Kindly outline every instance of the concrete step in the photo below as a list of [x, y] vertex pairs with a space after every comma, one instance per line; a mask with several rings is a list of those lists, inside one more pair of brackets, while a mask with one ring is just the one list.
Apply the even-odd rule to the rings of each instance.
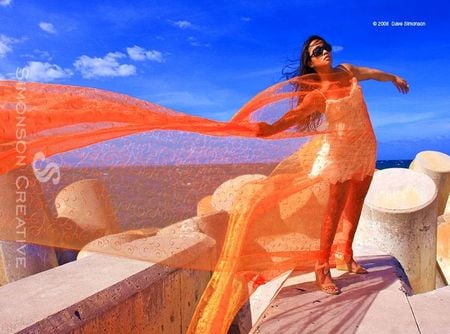
[[286, 282], [277, 297], [273, 300], [260, 319], [249, 333], [281, 333], [285, 334], [304, 333], [420, 333], [408, 297], [411, 293], [407, 279], [398, 261], [391, 256], [375, 249], [355, 248], [355, 259], [369, 270], [368, 274], [360, 275], [342, 272], [332, 269], [332, 275], [343, 292], [337, 296], [332, 296], [319, 291], [315, 283], [314, 273], [304, 274], [293, 274]]
[[426, 293], [412, 296], [408, 298], [410, 303], [420, 330], [422, 334], [446, 333], [450, 333], [450, 286], [446, 286]]

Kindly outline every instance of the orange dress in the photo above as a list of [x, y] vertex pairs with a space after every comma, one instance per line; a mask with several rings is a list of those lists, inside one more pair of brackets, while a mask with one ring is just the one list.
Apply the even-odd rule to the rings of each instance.
[[[376, 142], [361, 90], [354, 77], [349, 96], [333, 100], [327, 99], [318, 89], [311, 75], [306, 78], [301, 77], [272, 86], [257, 95], [241, 108], [229, 122], [219, 122], [174, 111], [161, 106], [120, 94], [82, 87], [8, 81], [0, 81], [0, 174], [14, 173], [17, 168], [32, 164], [38, 156], [44, 156], [61, 165], [66, 160], [80, 162], [90, 162], [95, 168], [107, 163], [112, 175], [115, 168], [137, 164], [166, 166], [168, 170], [178, 163], [197, 165], [251, 162], [277, 162], [276, 166], [267, 178], [245, 184], [240, 190], [230, 211], [223, 247], [216, 263], [210, 268], [214, 273], [199, 303], [189, 328], [190, 333], [225, 333], [239, 309], [258, 286], [286, 270], [294, 268], [311, 271], [319, 250], [321, 227], [328, 202], [330, 185], [352, 179], [360, 180], [374, 172], [376, 153]], [[255, 122], [277, 112], [281, 117], [301, 94], [317, 94], [325, 120], [321, 130], [307, 132], [283, 131], [267, 139], [257, 138]], [[79, 250], [85, 242], [81, 234], [54, 223], [50, 226], [40, 225], [33, 229], [30, 222], [26, 242]], [[111, 175], [104, 179], [124, 202], [147, 197], [152, 188], [139, 188], [141, 182], [132, 183], [131, 175], [122, 176], [122, 183], [114, 183]], [[123, 214], [123, 221], [132, 220], [135, 212], [151, 221], [152, 216], [141, 209], [132, 211], [133, 205], [119, 202], [115, 209]], [[176, 188], [178, 174], [174, 174], [172, 180], [166, 186], [181, 199], [189, 199], [193, 193], [187, 194], [189, 182], [184, 182]], [[0, 228], [0, 240], [16, 240], [15, 221], [2, 220]], [[89, 169], [64, 170], [64, 180], [91, 177]], [[139, 259], [157, 262], [159, 257], [152, 257], [152, 252], [137, 252], [123, 256], [147, 254]], [[303, 91], [292, 90], [292, 82], [306, 83], [311, 87]], [[44, 210], [40, 201], [29, 201], [37, 207], [28, 207], [31, 217], [34, 210]], [[62, 187], [49, 188], [46, 184], [47, 198], [52, 198]], [[208, 177], [204, 170], [192, 176], [193, 182]], [[161, 208], [167, 199], [162, 197], [151, 202]], [[152, 169], [147, 175], [143, 168], [139, 175], [151, 178], [157, 169]], [[26, 129], [26, 138], [17, 138], [18, 130]], [[0, 195], [15, 200], [14, 193], [3, 194], [0, 189]], [[114, 145], [116, 137], [130, 141]], [[196, 265], [191, 264], [172, 262], [174, 266]], [[132, 151], [133, 145], [140, 146], [139, 150]], [[139, 154], [144, 151], [144, 164]], [[308, 141], [300, 146], [299, 139]], [[18, 153], [18, 148], [24, 148], [24, 153]], [[101, 148], [94, 152], [95, 145]]]
[[[309, 174], [310, 176], [317, 175], [324, 173], [330, 183], [343, 182], [349, 179], [355, 179], [362, 180], [365, 176], [373, 174], [376, 160], [376, 140], [364, 100], [361, 89], [355, 77], [352, 80], [352, 87], [349, 95], [339, 99], [326, 99], [326, 109], [324, 113], [331, 129], [330, 133], [323, 135], [323, 137], [315, 139], [323, 142]], [[327, 171], [321, 172], [322, 169]]]
[[[320, 240], [320, 227], [323, 222], [326, 205], [329, 200], [329, 185], [351, 179], [362, 180], [368, 175], [373, 175], [376, 161], [376, 141], [361, 89], [354, 77], [349, 95], [338, 99], [328, 99], [317, 89], [325, 101], [325, 108], [324, 112], [327, 130], [322, 134], [318, 134], [293, 154], [279, 163], [267, 179], [246, 184], [232, 211], [224, 246], [217, 267], [201, 300], [188, 333], [225, 333], [237, 312], [253, 291], [261, 284], [292, 268], [303, 270], [312, 269], [312, 260], [316, 258]], [[345, 242], [339, 234], [343, 230], [341, 221], [334, 241]]]

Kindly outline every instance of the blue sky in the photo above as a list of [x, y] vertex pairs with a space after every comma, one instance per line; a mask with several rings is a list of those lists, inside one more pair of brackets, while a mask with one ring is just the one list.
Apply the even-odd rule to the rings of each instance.
[[[223, 121], [229, 119], [247, 101], [258, 92], [280, 80], [282, 68], [292, 59], [298, 59], [301, 43], [311, 34], [320, 34], [334, 46], [334, 66], [343, 62], [380, 69], [401, 76], [410, 83], [410, 94], [401, 95], [391, 83], [371, 81], [361, 82], [370, 114], [379, 143], [378, 159], [412, 159], [421, 149], [437, 150], [450, 154], [450, 66], [450, 38], [447, 32], [450, 24], [450, 8], [446, 1], [373, 1], [366, 3], [351, 1], [120, 1], [38, 1], [0, 0], [0, 78], [13, 78], [17, 67], [30, 67], [30, 80], [95, 87], [123, 93], [164, 105], [176, 110]], [[407, 27], [391, 27], [391, 21], [414, 21], [425, 22], [425, 26]], [[388, 21], [390, 26], [384, 27], [372, 25], [374, 21]]]

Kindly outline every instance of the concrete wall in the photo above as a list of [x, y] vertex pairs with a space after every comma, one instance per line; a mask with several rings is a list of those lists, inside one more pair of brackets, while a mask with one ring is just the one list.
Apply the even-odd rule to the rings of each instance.
[[0, 288], [0, 333], [175, 333], [183, 333], [187, 327], [200, 296], [210, 277], [210, 272], [165, 267], [146, 262], [100, 254], [94, 254], [77, 261], [13, 282]]

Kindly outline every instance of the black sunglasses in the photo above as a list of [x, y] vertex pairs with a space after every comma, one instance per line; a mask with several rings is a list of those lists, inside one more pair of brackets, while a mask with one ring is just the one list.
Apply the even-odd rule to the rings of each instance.
[[315, 48], [310, 56], [311, 57], [317, 57], [323, 55], [324, 50], [331, 52], [331, 45], [325, 42], [323, 46], [319, 46]]

